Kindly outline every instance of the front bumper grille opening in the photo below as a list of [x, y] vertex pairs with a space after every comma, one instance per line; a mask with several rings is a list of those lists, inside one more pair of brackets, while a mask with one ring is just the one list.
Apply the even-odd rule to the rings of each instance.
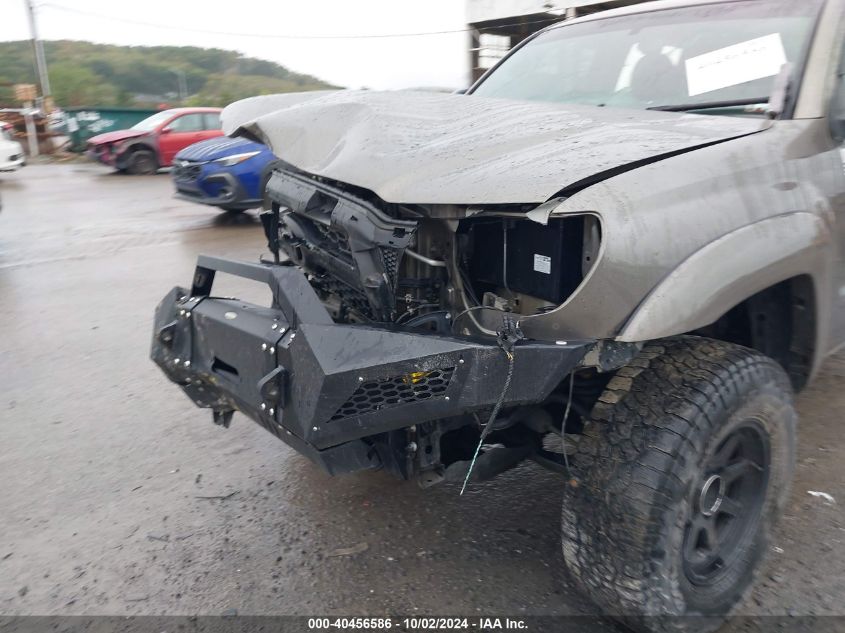
[[434, 398], [443, 394], [448, 387], [454, 372], [454, 367], [396, 376], [388, 379], [364, 382], [329, 420], [334, 421], [361, 415], [388, 408]]
[[382, 247], [380, 251], [383, 267], [389, 281], [392, 287], [395, 288], [397, 283], [397, 277], [399, 257], [397, 249]]
[[308, 220], [311, 225], [321, 237], [324, 243], [324, 248], [333, 254], [338, 255], [345, 261], [349, 263], [353, 263], [353, 259], [351, 253], [348, 240], [346, 236], [328, 226], [316, 221]]
[[324, 292], [329, 295], [334, 295], [342, 298], [344, 303], [353, 311], [360, 315], [372, 320], [373, 316], [370, 304], [365, 294], [338, 281], [329, 275], [322, 275], [315, 278], [317, 286]]
[[188, 181], [195, 181], [200, 177], [202, 170], [202, 165], [196, 164], [182, 164], [174, 167], [174, 174], [176, 179]]

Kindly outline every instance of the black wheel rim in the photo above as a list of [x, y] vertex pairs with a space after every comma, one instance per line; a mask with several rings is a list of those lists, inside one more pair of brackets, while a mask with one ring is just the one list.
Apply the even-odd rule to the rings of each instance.
[[737, 563], [757, 530], [768, 485], [769, 473], [769, 443], [766, 433], [757, 421], [749, 421], [736, 428], [721, 442], [707, 459], [702, 475], [693, 488], [691, 501], [692, 511], [684, 533], [683, 562], [687, 578], [695, 585], [710, 585], [715, 583]]

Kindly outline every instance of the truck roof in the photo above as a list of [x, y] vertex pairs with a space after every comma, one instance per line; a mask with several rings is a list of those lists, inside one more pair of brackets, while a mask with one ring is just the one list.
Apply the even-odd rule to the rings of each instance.
[[652, 1], [601, 11], [576, 18], [555, 23], [543, 30], [551, 30], [578, 22], [585, 22], [613, 17], [658, 11], [693, 6], [700, 6], [743, 1], [748, 0], [652, 0]]

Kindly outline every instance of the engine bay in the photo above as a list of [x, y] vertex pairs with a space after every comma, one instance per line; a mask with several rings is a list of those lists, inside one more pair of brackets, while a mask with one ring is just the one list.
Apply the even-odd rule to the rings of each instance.
[[511, 205], [487, 208], [387, 204], [366, 191], [287, 170], [275, 170], [267, 188], [279, 217], [279, 247], [293, 263], [302, 268], [335, 322], [394, 325], [443, 333], [495, 334], [482, 324], [480, 312], [505, 312], [523, 315], [541, 314], [557, 308], [576, 290], [595, 260], [600, 234], [598, 221], [590, 214], [551, 219], [544, 225], [525, 216], [530, 207]]

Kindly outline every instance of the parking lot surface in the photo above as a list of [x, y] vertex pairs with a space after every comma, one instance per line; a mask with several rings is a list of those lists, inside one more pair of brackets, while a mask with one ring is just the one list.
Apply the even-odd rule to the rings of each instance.
[[[454, 484], [423, 490], [379, 472], [332, 478], [240, 414], [227, 431], [212, 424], [210, 412], [198, 409], [147, 359], [154, 306], [174, 284], [188, 285], [198, 252], [255, 261], [266, 246], [255, 214], [230, 217], [210, 208], [174, 200], [168, 175], [137, 177], [112, 174], [96, 165], [32, 165], [0, 178], [0, 614], [211, 614], [480, 615], [591, 614], [592, 608], [567, 579], [559, 546], [561, 478], [530, 463], [459, 496]], [[740, 611], [751, 614], [845, 614], [845, 355], [831, 358], [814, 384], [798, 397], [800, 444], [791, 502], [771, 544], [768, 563]], [[262, 290], [234, 284], [220, 294], [261, 295]], [[597, 630], [616, 630], [610, 623], [596, 623]]]

